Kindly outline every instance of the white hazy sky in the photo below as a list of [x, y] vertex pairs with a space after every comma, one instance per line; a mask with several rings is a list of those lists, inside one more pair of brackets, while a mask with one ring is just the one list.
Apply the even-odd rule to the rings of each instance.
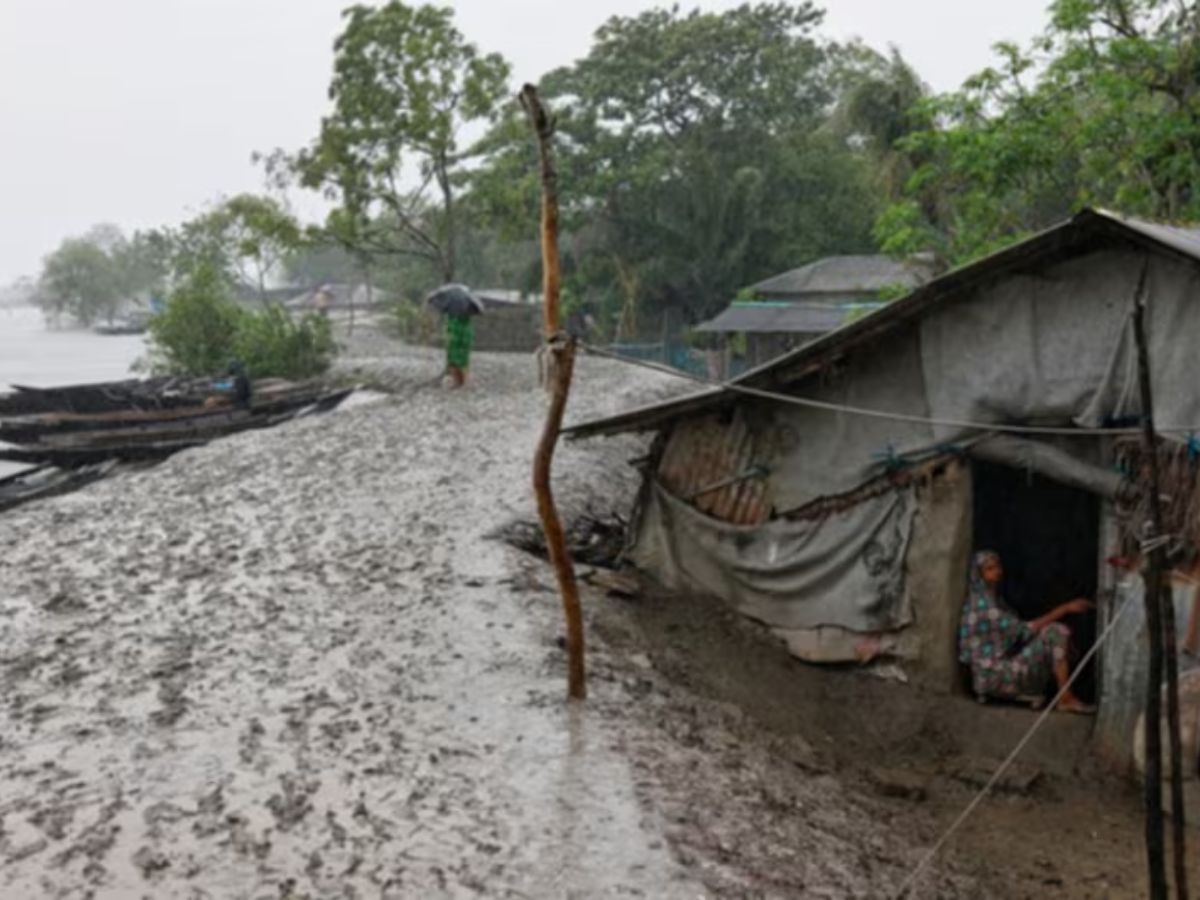
[[[221, 195], [262, 188], [261, 174], [250, 164], [251, 151], [300, 147], [312, 137], [325, 106], [332, 45], [346, 0], [0, 0], [0, 283], [38, 271], [41, 258], [65, 236], [82, 232], [97, 222], [114, 222], [127, 229], [177, 223]], [[991, 61], [990, 46], [1000, 40], [1026, 41], [1044, 28], [1046, 0], [826, 0], [825, 35], [840, 39], [856, 35], [880, 49], [894, 43], [934, 89], [948, 90]], [[481, 48], [502, 53], [513, 63], [517, 83], [586, 54], [593, 31], [610, 15], [628, 15], [660, 4], [649, 0], [454, 0], [457, 25]], [[740, 0], [701, 0], [703, 9], [735, 7]]]

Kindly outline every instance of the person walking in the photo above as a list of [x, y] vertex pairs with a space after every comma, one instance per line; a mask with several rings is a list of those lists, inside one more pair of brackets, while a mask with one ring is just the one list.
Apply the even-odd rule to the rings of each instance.
[[468, 377], [470, 357], [474, 339], [474, 330], [472, 318], [467, 315], [446, 315], [446, 363], [451, 389], [465, 387]]

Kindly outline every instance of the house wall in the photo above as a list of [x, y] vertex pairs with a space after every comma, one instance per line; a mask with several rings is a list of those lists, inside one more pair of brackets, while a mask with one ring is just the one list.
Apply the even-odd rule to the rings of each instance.
[[957, 656], [957, 631], [972, 549], [972, 469], [966, 462], [952, 461], [917, 488], [918, 510], [905, 563], [906, 587], [910, 596], [914, 619], [913, 629], [915, 641], [908, 670], [913, 680], [932, 690], [955, 693], [961, 689]]
[[484, 315], [476, 317], [474, 349], [487, 352], [534, 352], [541, 344], [541, 306], [532, 304], [489, 308]]

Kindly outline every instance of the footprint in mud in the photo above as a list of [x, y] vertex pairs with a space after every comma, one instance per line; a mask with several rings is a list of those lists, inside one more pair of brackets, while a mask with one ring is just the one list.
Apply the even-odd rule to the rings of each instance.
[[160, 680], [158, 698], [161, 706], [151, 714], [150, 718], [153, 723], [161, 727], [170, 727], [185, 715], [188, 705], [185, 693], [189, 671], [192, 667], [192, 641], [183, 637], [173, 637], [168, 640], [168, 646], [157, 666], [150, 672], [150, 677]]
[[251, 765], [260, 754], [262, 743], [262, 739], [265, 734], [265, 728], [259, 719], [252, 717], [245, 732], [239, 738], [239, 758], [244, 765]]
[[89, 609], [87, 603], [73, 590], [64, 588], [54, 594], [46, 604], [44, 608], [47, 612], [60, 615], [67, 615], [84, 612]]
[[280, 832], [286, 832], [305, 818], [313, 809], [312, 796], [319, 790], [320, 781], [307, 781], [283, 774], [280, 778], [282, 793], [273, 795], [265, 804], [275, 819]]

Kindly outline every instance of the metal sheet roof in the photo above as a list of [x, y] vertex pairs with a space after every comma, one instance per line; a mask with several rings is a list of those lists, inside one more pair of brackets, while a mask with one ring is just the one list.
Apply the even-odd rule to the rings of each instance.
[[[854, 347], [869, 342], [959, 296], [967, 289], [1028, 267], [1067, 258], [1110, 241], [1130, 242], [1200, 263], [1200, 227], [1178, 226], [1127, 217], [1103, 210], [1085, 209], [1070, 219], [1003, 250], [953, 270], [915, 289], [909, 294], [734, 379], [735, 383], [762, 388], [777, 387], [816, 373]], [[681, 416], [712, 409], [735, 401], [737, 393], [715, 386], [678, 399], [635, 409], [625, 413], [568, 427], [564, 432], [573, 438], [651, 430]]]

